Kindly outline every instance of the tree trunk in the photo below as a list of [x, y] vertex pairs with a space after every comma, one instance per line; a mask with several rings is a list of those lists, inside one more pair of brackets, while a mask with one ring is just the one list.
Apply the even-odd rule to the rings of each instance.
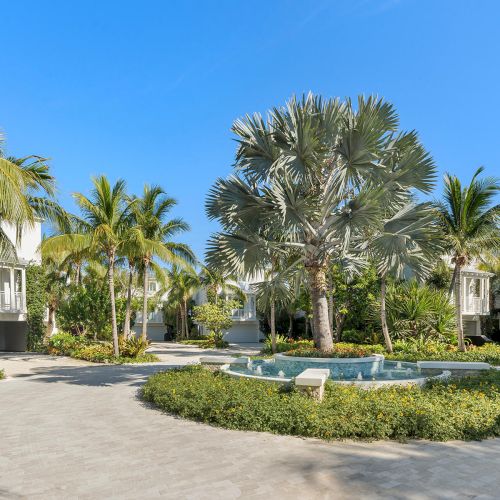
[[448, 296], [451, 298], [452, 293], [454, 289], [457, 275], [457, 266], [455, 265], [450, 284], [448, 292]]
[[293, 314], [290, 313], [289, 316], [289, 320], [288, 337], [291, 338], [292, 338], [293, 334]]
[[305, 321], [304, 325], [305, 329], [304, 335], [307, 340], [309, 336], [309, 321], [306, 313], [305, 317]]
[[329, 289], [328, 302], [328, 314], [329, 318], [330, 330], [333, 334], [334, 328], [334, 303], [333, 292], [333, 288], [330, 283]]
[[393, 348], [387, 324], [386, 311], [386, 282], [385, 277], [381, 277], [381, 304], [380, 313], [382, 328], [383, 333], [386, 347], [386, 349], [389, 353], [393, 353]]
[[108, 255], [109, 261], [108, 277], [109, 289], [111, 305], [112, 326], [113, 344], [115, 358], [119, 356], [118, 331], [117, 327], [116, 310], [115, 301], [114, 278], [115, 250], [111, 250]]
[[271, 300], [270, 311], [270, 321], [271, 337], [271, 341], [272, 353], [275, 354], [277, 350], [276, 341], [275, 317], [275, 305], [274, 300]]
[[127, 294], [126, 311], [125, 315], [123, 335], [126, 340], [130, 334], [131, 310], [132, 291], [133, 273], [133, 265], [129, 264], [129, 272], [128, 281]]
[[76, 269], [75, 282], [78, 287], [80, 285], [81, 277], [81, 263], [77, 263], [76, 265]]
[[48, 316], [46, 334], [46, 338], [50, 338], [53, 333], [54, 328], [55, 324], [55, 317], [56, 307], [54, 303], [49, 302], [48, 307]]
[[313, 336], [315, 345], [319, 350], [327, 351], [333, 349], [333, 341], [329, 323], [327, 295], [326, 290], [326, 274], [324, 266], [313, 266], [308, 268], [310, 280], [312, 306], [313, 312]]
[[187, 339], [189, 339], [189, 327], [188, 323], [187, 304], [187, 300], [184, 300], [183, 302], [183, 306], [185, 322], [184, 326], [185, 330], [184, 331], [186, 340]]
[[148, 272], [147, 274], [149, 262], [145, 259], [144, 265], [143, 290], [143, 294], [142, 329], [142, 338], [144, 341], [147, 337], [148, 310], [148, 295], [147, 297], [148, 289], [147, 291], [148, 283]]
[[462, 315], [462, 287], [461, 264], [456, 261], [454, 275], [455, 273], [455, 303], [456, 321], [458, 341], [458, 347], [460, 351], [466, 351], [463, 328]]
[[340, 342], [341, 340], [344, 327], [346, 318], [345, 314], [340, 313], [335, 315], [335, 322], [336, 326], [335, 333], [335, 337], [336, 341]]

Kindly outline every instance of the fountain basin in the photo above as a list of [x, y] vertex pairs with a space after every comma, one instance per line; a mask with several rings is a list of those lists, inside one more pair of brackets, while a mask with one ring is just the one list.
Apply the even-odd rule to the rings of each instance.
[[384, 366], [384, 356], [377, 354], [371, 356], [360, 358], [318, 358], [289, 356], [282, 354], [276, 354], [274, 357], [274, 364], [277, 370], [281, 370], [285, 373], [293, 373], [297, 374], [309, 368], [322, 368], [330, 370], [330, 378], [337, 379], [359, 379], [359, 374], [364, 379], [373, 377], [380, 373]]

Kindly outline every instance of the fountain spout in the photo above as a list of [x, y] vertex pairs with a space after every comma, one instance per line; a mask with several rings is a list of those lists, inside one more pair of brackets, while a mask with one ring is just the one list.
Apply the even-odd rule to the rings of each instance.
[[363, 377], [361, 372], [358, 372], [357, 379], [358, 380], [360, 381], [363, 380]]
[[285, 374], [281, 369], [278, 373], [278, 377], [283, 378], [285, 377]]
[[255, 370], [255, 373], [258, 375], [262, 375], [262, 370], [261, 366], [257, 366]]

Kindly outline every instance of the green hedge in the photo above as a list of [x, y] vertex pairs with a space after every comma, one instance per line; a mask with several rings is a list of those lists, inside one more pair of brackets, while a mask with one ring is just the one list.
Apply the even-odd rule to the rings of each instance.
[[[475, 362], [485, 362], [495, 366], [500, 366], [500, 345], [496, 343], [489, 343], [480, 347], [470, 346], [467, 352], [459, 352], [457, 347], [445, 343], [429, 341], [420, 343], [415, 342], [395, 341], [393, 354], [387, 353], [383, 345], [377, 344], [372, 345], [347, 343], [334, 343], [334, 349], [338, 352], [349, 352], [352, 348], [352, 352], [366, 352], [382, 354], [388, 359], [393, 360], [414, 362], [422, 360], [462, 361]], [[282, 342], [277, 352], [288, 352], [292, 355], [303, 356], [321, 357], [326, 355], [314, 349], [312, 341], [308, 340]], [[269, 354], [269, 349], [265, 348], [262, 354]], [[333, 352], [332, 357], [341, 357]]]
[[39, 265], [29, 265], [26, 269], [26, 297], [27, 319], [28, 332], [27, 333], [27, 349], [30, 351], [38, 351], [43, 349], [43, 340], [46, 328], [44, 322], [47, 303], [46, 282], [46, 278], [44, 268]]
[[250, 379], [234, 379], [220, 372], [215, 373], [198, 366], [184, 368], [156, 374], [149, 378], [142, 391], [143, 398], [167, 412], [198, 421], [231, 429], [249, 430], [327, 439], [394, 439], [402, 441], [417, 438], [436, 440], [477, 440], [500, 435], [500, 372], [493, 370], [482, 377], [466, 379], [454, 383], [433, 382], [421, 389], [417, 387], [396, 387], [368, 390], [328, 382], [323, 402], [318, 402], [292, 389], [286, 389], [279, 385]]
[[5, 378], [5, 374], [4, 370], [0, 369], [0, 380], [4, 378]]

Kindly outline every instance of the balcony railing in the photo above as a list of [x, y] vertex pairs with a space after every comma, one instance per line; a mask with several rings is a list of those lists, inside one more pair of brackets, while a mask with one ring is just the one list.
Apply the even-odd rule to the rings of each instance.
[[[163, 319], [163, 312], [161, 311], [155, 311], [153, 312], [149, 312], [148, 315], [148, 322], [153, 323], [158, 323], [163, 324], [164, 320]], [[143, 316], [141, 312], [137, 312], [135, 323], [142, 323], [142, 320]]]
[[254, 311], [249, 310], [245, 309], [234, 309], [232, 312], [232, 319], [238, 321], [250, 320], [254, 320], [256, 319], [256, 315]]
[[463, 312], [465, 314], [484, 314], [488, 313], [489, 306], [488, 302], [484, 299], [477, 297], [464, 297]]
[[22, 292], [14, 292], [13, 303], [12, 301], [10, 292], [0, 291], [0, 311], [5, 312], [20, 312], [24, 310], [24, 303], [23, 296]]

